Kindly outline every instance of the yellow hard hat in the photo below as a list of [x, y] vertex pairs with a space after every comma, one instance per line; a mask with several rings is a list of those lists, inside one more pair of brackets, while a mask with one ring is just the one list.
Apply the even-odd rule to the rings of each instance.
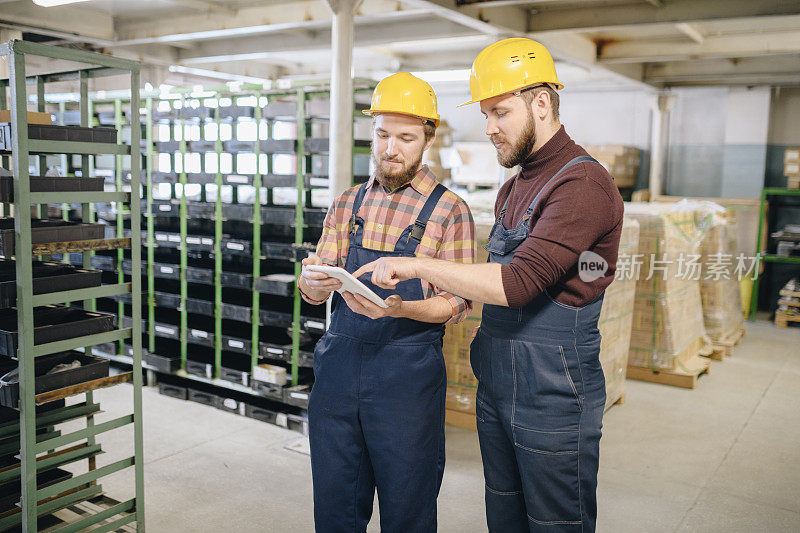
[[542, 44], [527, 38], [509, 38], [491, 44], [481, 51], [473, 62], [469, 82], [472, 99], [458, 107], [519, 90], [533, 85], [548, 84], [558, 91], [564, 86], [558, 81], [552, 56]]
[[383, 113], [395, 113], [415, 116], [425, 120], [432, 120], [435, 126], [439, 125], [439, 115], [437, 111], [437, 98], [431, 86], [423, 80], [407, 72], [400, 72], [385, 78], [379, 82], [375, 89], [372, 97], [370, 109], [363, 111], [364, 115], [373, 116]]

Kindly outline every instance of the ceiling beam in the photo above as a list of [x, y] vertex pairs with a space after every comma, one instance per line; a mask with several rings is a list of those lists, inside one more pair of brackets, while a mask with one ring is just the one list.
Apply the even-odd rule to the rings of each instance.
[[644, 67], [645, 81], [659, 86], [700, 84], [705, 85], [713, 83], [720, 84], [775, 85], [795, 84], [800, 82], [800, 54], [789, 54], [771, 57], [688, 61], [649, 64]]
[[[171, 43], [183, 41], [193, 41], [251, 35], [261, 35], [295, 29], [309, 29], [329, 27], [333, 18], [330, 11], [320, 0], [300, 0], [281, 4], [262, 5], [241, 8], [229, 16], [217, 16], [206, 14], [195, 14], [178, 17], [167, 17], [157, 20], [118, 20], [116, 28], [118, 39], [117, 46], [124, 46], [151, 43]], [[371, 0], [363, 4], [356, 18], [393, 14], [401, 18], [407, 11], [399, 8], [397, 0]]]
[[780, 0], [729, 0], [722, 2], [715, 0], [672, 0], [657, 9], [643, 2], [630, 3], [619, 5], [564, 7], [543, 8], [529, 18], [530, 31], [548, 31], [571, 30], [593, 31], [611, 28], [620, 28], [636, 25], [710, 21], [752, 17], [800, 14], [800, 2]]
[[677, 29], [683, 33], [696, 43], [701, 44], [704, 42], [705, 38], [701, 31], [694, 25], [690, 23], [679, 23], [675, 25], [676, 29]]
[[[317, 32], [314, 38], [295, 35], [271, 35], [232, 39], [217, 40], [199, 43], [195, 48], [178, 52], [178, 62], [185, 64], [198, 64], [228, 61], [236, 61], [260, 59], [265, 61], [274, 56], [283, 56], [291, 52], [330, 51], [331, 30], [327, 28]], [[355, 48], [362, 48], [397, 42], [399, 36], [408, 41], [460, 37], [475, 33], [457, 24], [428, 17], [429, 18], [403, 19], [393, 22], [389, 32], [384, 24], [357, 24], [355, 30]]]
[[709, 58], [725, 58], [750, 57], [794, 53], [800, 53], [800, 31], [781, 31], [779, 32], [738, 34], [705, 37], [703, 44], [657, 40], [637, 40], [608, 43], [602, 49], [599, 59], [602, 64], [623, 63], [643, 63], [687, 60]]
[[[332, 21], [329, 17], [324, 19], [302, 20], [274, 24], [256, 25], [241, 27], [229, 27], [212, 30], [179, 32], [168, 35], [155, 36], [116, 41], [113, 45], [120, 47], [154, 43], [180, 46], [181, 42], [193, 44], [199, 41], [214, 41], [227, 38], [241, 38], [268, 35], [278, 33], [290, 33], [311, 38], [316, 30], [330, 29]], [[419, 18], [429, 13], [427, 11], [419, 10], [407, 10], [358, 16], [354, 19], [356, 24], [391, 24], [409, 18]]]
[[202, 11], [213, 13], [223, 13], [232, 15], [236, 14], [237, 10], [229, 6], [224, 2], [215, 2], [207, 0], [171, 0], [175, 3]]
[[456, 0], [401, 0], [405, 5], [421, 9], [426, 9], [440, 17], [463, 25], [485, 34], [494, 35], [513, 34], [520, 35], [527, 32], [527, 14], [526, 10], [515, 5], [504, 7], [500, 9], [493, 9], [485, 13], [481, 9], [480, 5], [471, 5], [459, 6]]
[[427, 9], [441, 17], [469, 27], [498, 39], [515, 36], [528, 36], [544, 44], [555, 58], [583, 65], [594, 64], [596, 59], [596, 45], [584, 36], [565, 32], [545, 34], [530, 33], [528, 22], [529, 11], [518, 5], [514, 5], [484, 10], [480, 4], [458, 6], [455, 0], [402, 0], [404, 4], [421, 9]]
[[110, 43], [114, 38], [114, 23], [112, 15], [108, 12], [97, 10], [87, 6], [75, 5], [51, 7], [42, 7], [34, 4], [28, 0], [4, 3], [0, 12], [0, 25], [16, 27], [24, 27], [26, 31], [38, 31], [46, 35], [52, 35], [62, 38], [74, 38], [78, 35], [97, 42]]

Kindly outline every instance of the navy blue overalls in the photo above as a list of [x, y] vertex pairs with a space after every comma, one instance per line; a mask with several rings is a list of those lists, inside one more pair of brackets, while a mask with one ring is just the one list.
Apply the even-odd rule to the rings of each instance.
[[[546, 290], [520, 309], [484, 304], [480, 329], [472, 343], [470, 356], [473, 370], [479, 382], [476, 411], [478, 432], [484, 469], [486, 510], [489, 531], [494, 533], [537, 532], [594, 532], [596, 517], [596, 489], [602, 418], [605, 402], [605, 380], [598, 356], [601, 338], [597, 326], [603, 295], [582, 308], [569, 306], [555, 301]], [[499, 215], [486, 246], [491, 263], [509, 264], [518, 246], [527, 238], [540, 193], [533, 201], [518, 224], [512, 230], [503, 227], [508, 200]], [[569, 161], [550, 181], [576, 163], [597, 161], [585, 155]]]
[[[379, 498], [381, 530], [386, 533], [435, 532], [437, 527], [436, 503], [444, 469], [444, 413], [446, 381], [442, 351], [443, 325], [389, 317], [374, 320], [351, 311], [339, 294], [335, 292], [330, 328], [316, 345], [314, 360], [315, 380], [308, 407], [316, 532], [365, 532], [372, 513], [375, 487]], [[366, 184], [359, 189], [354, 203], [349, 246], [345, 268], [352, 273], [360, 267], [381, 257], [413, 257], [431, 213], [446, 188], [439, 184], [431, 193], [414, 223], [403, 232], [392, 251], [380, 251], [362, 247], [364, 221], [356, 215], [366, 192]], [[420, 300], [424, 298], [420, 279], [399, 282], [395, 290], [386, 290], [366, 282], [382, 299], [396, 293], [406, 300]]]

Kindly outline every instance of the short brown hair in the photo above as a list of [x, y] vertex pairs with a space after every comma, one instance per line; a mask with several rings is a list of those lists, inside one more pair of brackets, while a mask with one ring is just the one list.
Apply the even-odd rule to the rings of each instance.
[[426, 144], [435, 134], [436, 132], [436, 127], [433, 121], [427, 120], [423, 120], [423, 127]]
[[559, 121], [559, 95], [550, 85], [536, 85], [538, 86], [529, 87], [522, 90], [520, 94], [523, 98], [526, 104], [530, 104], [534, 98], [544, 91], [548, 93], [551, 101], [552, 117], [553, 121]]

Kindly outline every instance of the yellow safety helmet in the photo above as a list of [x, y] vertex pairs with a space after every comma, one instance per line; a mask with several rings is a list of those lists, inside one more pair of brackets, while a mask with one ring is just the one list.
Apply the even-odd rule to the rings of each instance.
[[552, 56], [542, 44], [527, 38], [509, 38], [491, 44], [481, 51], [473, 62], [469, 82], [472, 99], [458, 107], [497, 96], [517, 91], [533, 85], [547, 84], [558, 90], [563, 89], [563, 85], [558, 81]]
[[431, 86], [423, 80], [407, 72], [400, 72], [385, 78], [379, 82], [375, 89], [372, 97], [370, 109], [363, 111], [364, 115], [373, 116], [383, 113], [393, 113], [409, 115], [432, 121], [437, 127], [440, 119], [437, 109], [437, 98]]

